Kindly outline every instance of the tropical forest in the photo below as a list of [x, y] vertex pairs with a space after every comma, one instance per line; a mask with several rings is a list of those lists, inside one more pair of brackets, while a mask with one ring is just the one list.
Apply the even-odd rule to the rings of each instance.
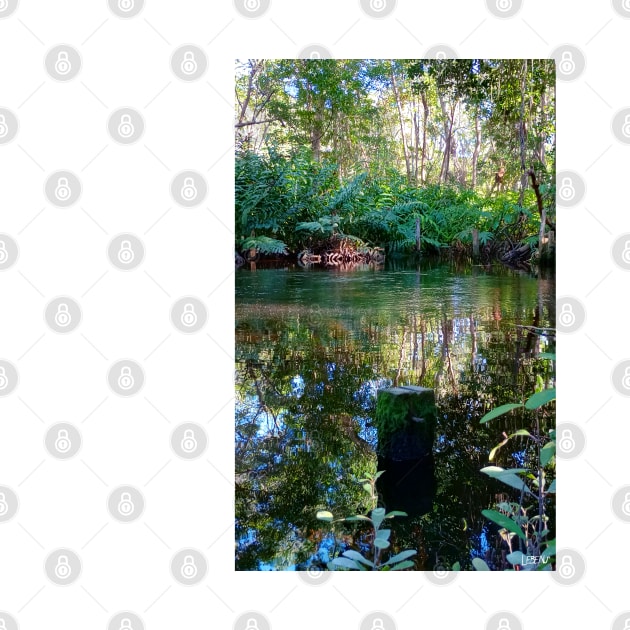
[[236, 570], [302, 571], [397, 570], [430, 571], [437, 582], [460, 570], [551, 570], [555, 568], [555, 63], [548, 59], [248, 59], [235, 62], [235, 546]]

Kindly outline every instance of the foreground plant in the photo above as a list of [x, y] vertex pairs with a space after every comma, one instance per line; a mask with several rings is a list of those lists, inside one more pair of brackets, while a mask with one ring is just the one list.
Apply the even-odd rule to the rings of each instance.
[[[384, 508], [374, 507], [370, 512], [370, 516], [364, 515], [358, 515], [336, 519], [330, 511], [318, 511], [316, 517], [320, 520], [331, 523], [364, 521], [370, 523], [372, 530], [370, 550], [364, 555], [358, 551], [350, 549], [343, 552], [340, 557], [336, 557], [327, 564], [330, 571], [339, 568], [353, 570], [403, 570], [413, 567], [415, 563], [408, 559], [417, 554], [416, 550], [406, 550], [389, 557], [385, 562], [382, 558], [382, 552], [390, 548], [390, 541], [391, 529], [382, 528], [386, 520], [399, 516], [407, 516], [406, 512], [398, 511], [386, 512]], [[373, 475], [358, 481], [363, 484], [364, 490], [370, 494], [370, 500], [374, 505], [377, 501], [376, 481], [384, 471], [380, 471]]]
[[[555, 388], [547, 388], [534, 393], [523, 403], [508, 403], [496, 408], [483, 416], [479, 423], [486, 423], [515, 409], [522, 408], [535, 412], [534, 431], [520, 429], [509, 435], [504, 433], [504, 439], [489, 453], [489, 461], [493, 460], [497, 452], [513, 438], [522, 437], [533, 441], [536, 447], [537, 465], [531, 469], [522, 467], [507, 469], [496, 466], [487, 466], [480, 471], [521, 492], [518, 502], [499, 502], [495, 509], [482, 511], [483, 516], [501, 527], [499, 533], [506, 542], [511, 552], [505, 558], [511, 565], [520, 570], [551, 570], [555, 563], [556, 539], [549, 540], [548, 518], [545, 507], [545, 499], [556, 492], [555, 478], [549, 482], [549, 477], [555, 473], [555, 460], [556, 440], [555, 429], [550, 430], [548, 435], [542, 435], [540, 429], [540, 410], [557, 398]], [[491, 570], [481, 558], [474, 558], [473, 565], [476, 570]], [[555, 354], [543, 353], [540, 358], [555, 360]]]

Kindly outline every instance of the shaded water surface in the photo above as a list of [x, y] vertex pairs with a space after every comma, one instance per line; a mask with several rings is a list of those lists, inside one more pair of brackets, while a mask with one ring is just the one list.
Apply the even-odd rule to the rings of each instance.
[[[314, 518], [318, 510], [330, 510], [337, 518], [366, 512], [371, 505], [359, 479], [376, 471], [377, 434], [373, 425], [376, 389], [398, 385], [418, 385], [434, 388], [439, 406], [434, 453], [436, 492], [429, 514], [394, 525], [394, 547], [418, 549], [417, 570], [429, 570], [458, 561], [467, 569], [474, 555], [490, 557], [488, 549], [501, 544], [480, 512], [502, 500], [517, 500], [506, 487], [478, 472], [488, 464], [488, 452], [502, 440], [502, 432], [528, 427], [532, 420], [518, 410], [512, 415], [480, 426], [478, 418], [498, 404], [522, 401], [543, 384], [551, 384], [551, 362], [538, 358], [538, 353], [555, 349], [553, 338], [540, 332], [555, 323], [555, 281], [501, 268], [462, 267], [424, 263], [410, 268], [357, 270], [350, 272], [295, 269], [241, 269], [236, 274], [236, 564], [238, 570], [292, 570], [325, 563], [334, 549], [329, 526]], [[533, 455], [525, 442], [515, 442], [511, 449], [501, 449], [494, 464], [508, 468], [527, 464]], [[337, 530], [335, 553], [347, 546], [362, 549], [357, 530]]]

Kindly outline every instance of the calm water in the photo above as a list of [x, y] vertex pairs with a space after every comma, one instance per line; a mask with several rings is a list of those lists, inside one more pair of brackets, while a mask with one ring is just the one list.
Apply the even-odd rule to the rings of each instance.
[[[438, 402], [438, 425], [434, 450], [437, 491], [430, 513], [394, 526], [394, 545], [419, 550], [417, 568], [424, 571], [459, 561], [465, 569], [473, 555], [488, 555], [501, 544], [480, 511], [506, 499], [506, 487], [480, 473], [503, 430], [527, 428], [531, 419], [517, 411], [510, 417], [480, 426], [478, 418], [497, 405], [523, 400], [543, 383], [551, 384], [550, 362], [536, 357], [540, 352], [554, 350], [554, 337], [531, 332], [555, 326], [555, 281], [501, 268], [461, 267], [424, 263], [408, 268], [343, 272], [295, 269], [240, 269], [236, 275], [236, 568], [240, 570], [295, 570], [327, 561], [335, 544], [337, 552], [347, 546], [361, 549], [361, 534], [351, 528], [337, 532], [336, 543], [327, 525], [315, 519], [316, 510], [325, 509], [340, 517], [367, 512], [370, 505], [358, 479], [376, 471], [374, 413], [376, 389], [396, 385], [420, 385], [435, 389]], [[514, 448], [500, 451], [495, 465], [514, 468], [532, 457], [525, 443], [515, 443]]]

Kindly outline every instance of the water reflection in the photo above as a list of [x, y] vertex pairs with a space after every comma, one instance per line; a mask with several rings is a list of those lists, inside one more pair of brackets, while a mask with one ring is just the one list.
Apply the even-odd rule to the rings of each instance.
[[[329, 529], [314, 517], [318, 510], [327, 510], [340, 517], [363, 513], [370, 507], [358, 480], [377, 470], [377, 436], [373, 421], [376, 389], [398, 385], [419, 385], [436, 389], [438, 416], [434, 448], [435, 498], [428, 515], [401, 520], [393, 533], [393, 544], [420, 550], [416, 568], [430, 570], [438, 563], [461, 561], [463, 569], [471, 553], [482, 554], [493, 563], [494, 532], [479, 512], [495, 503], [507, 487], [479, 473], [504, 430], [527, 428], [520, 413], [482, 426], [477, 420], [492, 407], [528, 397], [538, 382], [550, 379], [549, 363], [536, 357], [554, 342], [543, 330], [555, 324], [555, 288], [553, 278], [541, 279], [503, 269], [428, 267], [417, 269], [364, 270], [351, 273], [310, 270], [239, 270], [236, 275], [236, 568], [240, 570], [301, 568], [324, 561], [342, 545], [360, 549], [365, 542], [360, 528], [344, 530], [334, 543], [326, 536]], [[523, 442], [510, 452], [499, 452], [497, 464], [509, 467], [514, 455], [525, 462], [534, 455]]]

